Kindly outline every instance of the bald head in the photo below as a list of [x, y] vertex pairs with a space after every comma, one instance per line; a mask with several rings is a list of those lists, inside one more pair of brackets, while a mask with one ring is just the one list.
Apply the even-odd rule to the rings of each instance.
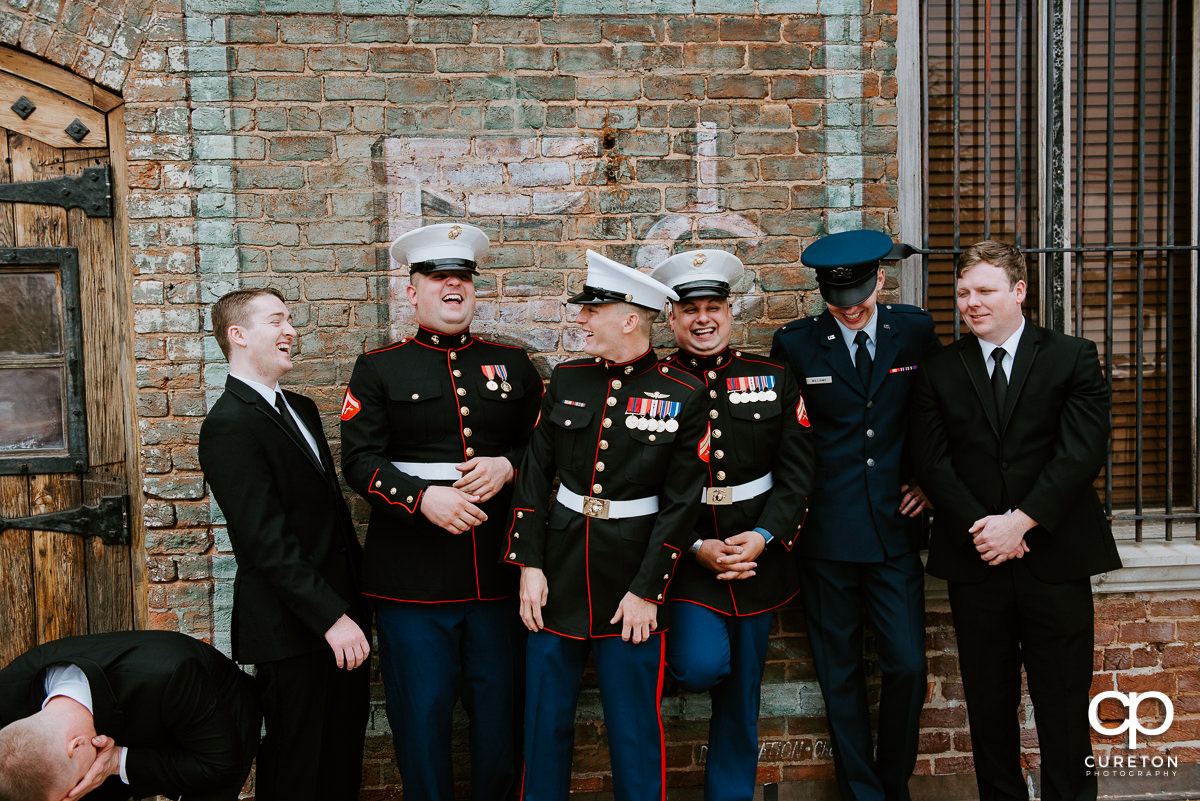
[[0, 801], [60, 801], [76, 785], [96, 759], [96, 751], [90, 741], [95, 732], [80, 728], [80, 723], [73, 714], [57, 714], [61, 706], [52, 703], [38, 713], [14, 722], [0, 730]]

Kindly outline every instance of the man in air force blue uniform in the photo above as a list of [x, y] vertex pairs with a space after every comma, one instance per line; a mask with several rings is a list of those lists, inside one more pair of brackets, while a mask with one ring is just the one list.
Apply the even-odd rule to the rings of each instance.
[[[827, 236], [807, 247], [801, 261], [814, 269], [827, 310], [819, 316], [791, 322], [776, 333], [771, 355], [791, 364], [803, 392], [817, 447], [817, 476], [804, 526], [797, 542], [803, 598], [814, 661], [827, 709], [839, 788], [843, 801], [906, 801], [918, 743], [918, 721], [926, 690], [923, 576], [915, 518], [925, 505], [923, 495], [910, 482], [905, 440], [910, 392], [922, 357], [939, 347], [930, 315], [912, 306], [876, 302], [885, 277], [878, 263], [893, 247], [890, 238], [877, 231], [854, 231]], [[874, 625], [882, 681], [877, 752], [872, 747], [862, 649], [863, 605]]]

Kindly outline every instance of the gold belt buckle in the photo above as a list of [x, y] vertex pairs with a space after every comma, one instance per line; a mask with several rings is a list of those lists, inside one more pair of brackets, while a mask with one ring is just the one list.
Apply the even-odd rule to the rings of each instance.
[[602, 519], [609, 519], [609, 508], [610, 500], [588, 496], [583, 499], [582, 513], [587, 516]]
[[706, 487], [704, 502], [708, 505], [732, 505], [733, 501], [732, 492], [730, 487]]

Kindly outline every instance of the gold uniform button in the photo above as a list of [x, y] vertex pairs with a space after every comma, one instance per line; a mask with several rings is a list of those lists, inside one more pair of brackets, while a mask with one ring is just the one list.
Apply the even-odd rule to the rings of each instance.
[[416, 400], [419, 399], [419, 393], [413, 393], [411, 397], [412, 400]]
[[411, 504], [414, 499], [411, 495], [407, 497], [406, 502]]
[[471, 428], [468, 427], [463, 429], [463, 433], [465, 437], [471, 437], [473, 433]]
[[518, 519], [523, 518], [523, 511], [517, 511], [516, 516]]
[[717, 449], [714, 453], [715, 458], [720, 459], [724, 458], [724, 454], [723, 450], [722, 450]]
[[449, 357], [452, 361], [457, 359], [457, 353], [453, 351], [449, 351]]
[[381, 481], [377, 480], [375, 483], [375, 487], [377, 488], [381, 487], [382, 483]]
[[511, 559], [515, 559], [516, 557], [516, 553], [514, 552], [509, 554], [509, 558]]
[[708, 371], [707, 376], [710, 379], [714, 379], [717, 377], [717, 373], [714, 371]]
[[717, 429], [713, 429], [712, 434], [713, 438], [719, 438], [722, 434], [721, 430]]
[[726, 473], [723, 471], [718, 471], [716, 475], [717, 479], [720, 480], [724, 480], [726, 477]]
[[655, 441], [656, 439], [656, 435], [654, 434], [650, 434], [647, 438], [651, 441]]
[[675, 561], [678, 557], [678, 553], [674, 552], [671, 553], [671, 559]]
[[664, 366], [663, 365], [660, 369], [662, 374], [668, 374], [669, 370], [668, 371], [668, 367]]
[[462, 374], [460, 370], [456, 369], [455, 368], [452, 372], [452, 373], [454, 377], [461, 377]]
[[462, 416], [467, 416], [469, 413], [469, 408], [465, 406], [461, 406], [463, 407], [460, 407], [460, 412]]
[[469, 458], [473, 457], [475, 453], [474, 448], [468, 447], [465, 451], [465, 455]]
[[612, 423], [611, 419], [606, 417], [603, 421], [603, 428], [607, 428], [611, 427]]
[[607, 450], [610, 444], [605, 440], [601, 439], [599, 442], [599, 448], [602, 450]]
[[622, 382], [618, 379], [614, 379], [611, 383], [612, 389], [616, 390], [620, 390], [622, 386]]
[[670, 576], [669, 573], [663, 575], [663, 580], [669, 580]]
[[597, 472], [603, 472], [605, 469], [605, 464], [602, 462], [597, 462], [595, 468]]
[[606, 404], [611, 407], [616, 405], [617, 401], [616, 397], [610, 397], [606, 399]]
[[754, 413], [753, 417], [757, 420], [757, 419], [761, 419], [761, 417], [760, 413]]
[[711, 419], [715, 419], [719, 417], [719, 413], [717, 410], [713, 409], [714, 410], [710, 410], [709, 415]]
[[394, 487], [390, 489], [389, 494], [394, 496], [397, 491]]
[[660, 601], [663, 600], [663, 594], [659, 593], [656, 599]]
[[633, 371], [634, 368], [631, 366], [627, 366], [624, 368], [624, 372], [626, 375], [630, 375]]
[[716, 390], [710, 390], [709, 394], [710, 398], [714, 399], [718, 396], [716, 395], [718, 394]]
[[519, 539], [520, 536], [518, 531], [513, 533], [513, 538], [515, 539]]
[[572, 421], [570, 419], [566, 419], [565, 421], [564, 419], [564, 425], [565, 427], [569, 427], [572, 425]]
[[603, 490], [602, 484], [597, 483], [592, 486], [592, 491], [597, 494], [601, 493]]
[[466, 392], [466, 388], [460, 387], [456, 390], [459, 396], [465, 396]]

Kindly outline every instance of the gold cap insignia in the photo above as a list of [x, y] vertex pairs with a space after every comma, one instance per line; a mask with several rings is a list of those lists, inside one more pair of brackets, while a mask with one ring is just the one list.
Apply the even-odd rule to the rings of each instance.
[[453, 240], [460, 236], [462, 232], [462, 228], [458, 225], [454, 225], [449, 229], [448, 234], [448, 239]]
[[699, 267], [707, 261], [707, 257], [704, 253], [700, 253], [695, 256], [692, 261], [692, 267]]

